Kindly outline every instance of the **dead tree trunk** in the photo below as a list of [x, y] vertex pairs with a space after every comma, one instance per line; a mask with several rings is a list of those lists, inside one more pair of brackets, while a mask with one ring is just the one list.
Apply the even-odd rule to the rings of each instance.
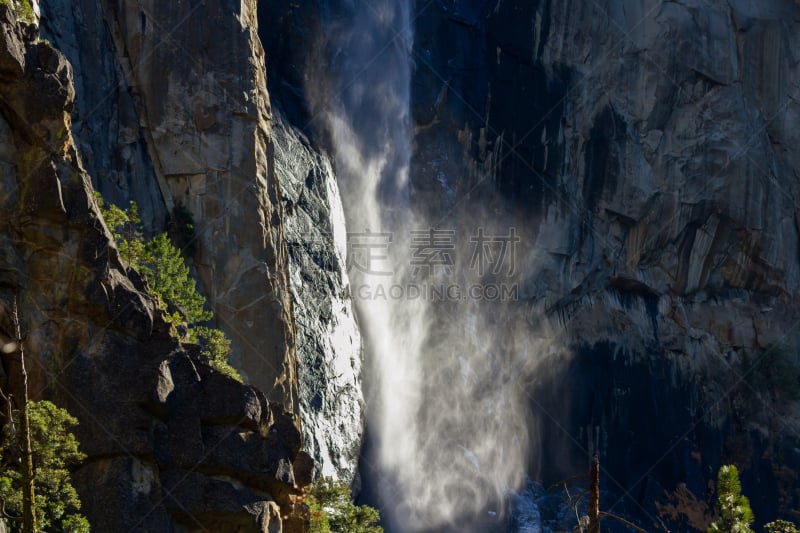
[[595, 455], [592, 459], [590, 469], [589, 478], [589, 488], [588, 533], [600, 533], [600, 522], [599, 499], [600, 488], [599, 481], [599, 458]]
[[23, 519], [23, 533], [37, 533], [34, 488], [34, 481], [33, 458], [28, 403], [28, 388], [23, 346], [16, 297], [13, 304], [13, 319], [15, 331], [18, 355], [19, 375], [21, 390], [17, 398], [18, 407], [20, 414], [20, 430], [18, 434], [19, 443], [22, 453], [21, 475], [22, 479]]

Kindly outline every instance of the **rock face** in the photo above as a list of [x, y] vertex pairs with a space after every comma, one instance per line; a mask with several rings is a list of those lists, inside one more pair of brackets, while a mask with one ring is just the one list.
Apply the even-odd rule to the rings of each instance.
[[[18, 25], [10, 8], [0, 4], [0, 164], [3, 231], [0, 264], [0, 292], [5, 314], [12, 299], [18, 298], [33, 398], [50, 398], [80, 419], [77, 435], [88, 458], [74, 474], [85, 512], [95, 531], [298, 531], [303, 525], [295, 503], [300, 488], [310, 482], [310, 457], [301, 450], [302, 437], [282, 401], [270, 402], [262, 392], [215, 373], [192, 348], [176, 343], [142, 280], [134, 271], [126, 270], [103, 223], [70, 126], [74, 94], [71, 64], [47, 42], [38, 40], [36, 27]], [[282, 320], [282, 308], [272, 308], [274, 320]], [[12, 368], [7, 356], [3, 357], [4, 372]]]
[[[789, 0], [668, 1], [434, 0], [416, 3], [413, 86], [414, 150], [411, 175], [416, 209], [459, 229], [486, 220], [520, 230], [518, 277], [521, 301], [498, 312], [491, 338], [522, 352], [544, 343], [559, 355], [522, 378], [536, 422], [528, 475], [547, 484], [583, 471], [595, 452], [606, 469], [602, 507], [636, 520], [649, 531], [661, 520], [678, 530], [705, 529], [716, 469], [724, 462], [737, 462], [759, 521], [786, 514], [800, 505], [799, 417], [796, 404], [800, 268], [800, 225], [798, 221], [800, 5]], [[1, 5], [0, 162], [4, 231], [0, 272], [4, 302], [18, 292], [30, 346], [32, 382], [79, 417], [89, 462], [76, 474], [87, 511], [100, 530], [268, 530], [292, 512], [294, 491], [311, 473], [288, 408], [303, 414], [305, 439], [325, 472], [350, 479], [361, 431], [360, 348], [343, 261], [343, 224], [332, 170], [306, 104], [308, 48], [340, 2], [316, 0], [257, 2], [42, 1], [44, 35], [65, 52], [75, 71], [75, 109], [69, 63], [47, 43], [35, 43]], [[140, 203], [149, 232], [161, 231], [177, 203], [195, 216], [199, 246], [193, 263], [223, 329], [233, 338], [243, 372], [278, 402], [270, 404], [258, 390], [221, 379], [167, 335], [166, 327], [136, 274], [125, 272], [96, 213], [86, 168], [107, 199]], [[517, 527], [533, 529], [568, 518], [533, 484], [515, 500]], [[272, 118], [257, 20], [266, 50], [276, 115]], [[106, 491], [88, 491], [99, 479]]]
[[798, 223], [798, 118], [800, 7], [789, 1], [671, 2], [476, 2], [454, 0], [420, 4], [416, 28], [414, 102], [418, 127], [414, 179], [420, 205], [433, 212], [453, 209], [457, 223], [488, 204], [493, 217], [525, 229], [523, 272], [519, 280], [532, 336], [547, 336], [563, 346], [566, 364], [540, 370], [530, 391], [540, 420], [541, 458], [531, 458], [532, 475], [557, 480], [584, 469], [591, 453], [598, 452], [609, 473], [610, 505], [620, 497], [627, 511], [640, 516], [646, 530], [654, 526], [657, 500], [666, 518], [687, 526], [689, 512], [675, 503], [681, 486], [701, 502], [709, 502], [708, 484], [722, 461], [737, 461], [758, 517], [763, 520], [796, 507], [798, 461], [795, 454], [797, 417], [788, 391], [766, 375], [795, 364], [797, 355]]
[[231, 7], [225, 2], [187, 6], [161, 2], [116, 2], [48, 0], [42, 3], [45, 35], [68, 54], [68, 58], [83, 70], [77, 100], [80, 145], [90, 154], [99, 154], [92, 163], [99, 189], [112, 199], [141, 201], [149, 228], [163, 232], [163, 222], [178, 203], [190, 211], [196, 223], [196, 252], [193, 265], [220, 327], [232, 340], [237, 364], [248, 381], [280, 399], [288, 409], [298, 412], [295, 340], [289, 288], [287, 248], [283, 239], [281, 193], [273, 171], [270, 113], [261, 45], [257, 34], [256, 1], [249, 0]]
[[[42, 33], [66, 53], [76, 73], [75, 137], [88, 169], [103, 197], [120, 205], [137, 201], [147, 231], [162, 232], [175, 204], [182, 204], [194, 217], [197, 236], [193, 265], [220, 327], [234, 342], [235, 364], [251, 382], [301, 416], [305, 439], [324, 474], [353, 478], [363, 426], [360, 385], [360, 339], [347, 292], [348, 280], [342, 269], [344, 248], [333, 243], [334, 232], [344, 234], [340, 203], [329, 164], [288, 119], [273, 122], [265, 78], [264, 55], [257, 33], [256, 1], [244, 2], [232, 9], [224, 2], [186, 8], [158, 3], [45, 0], [43, 4]], [[281, 91], [275, 105], [294, 106]], [[280, 37], [263, 31], [262, 40]]]
[[[713, 492], [708, 487], [722, 462], [737, 462], [760, 521], [791, 511], [798, 503], [797, 414], [793, 399], [796, 384], [800, 225], [798, 221], [798, 120], [800, 5], [789, 0], [663, 1], [436, 0], [416, 3], [412, 105], [416, 125], [411, 175], [416, 208], [448, 228], [474, 227], [475, 222], [517, 227], [523, 239], [518, 249], [520, 302], [508, 306], [502, 325], [528, 322], [509, 333], [515, 346], [546, 342], [561, 355], [555, 364], [539, 365], [527, 383], [538, 425], [528, 475], [555, 482], [587, 468], [589, 456], [597, 451], [608, 473], [608, 503], [636, 517], [649, 531], [660, 518], [679, 528], [703, 529]], [[266, 2], [261, 27], [273, 75], [271, 93], [280, 95], [293, 120], [304, 128], [314, 124], [303, 95], [316, 81], [307, 67], [317, 32], [325, 31], [319, 20], [336, 20], [337, 1]]]
[[267, 77], [270, 96], [275, 110], [273, 120], [275, 171], [281, 184], [284, 201], [284, 227], [289, 253], [294, 315], [297, 326], [297, 350], [299, 367], [300, 409], [306, 448], [319, 462], [318, 473], [349, 481], [354, 480], [364, 427], [364, 402], [361, 383], [362, 361], [362, 341], [355, 316], [346, 265], [347, 231], [333, 163], [313, 128], [305, 99], [305, 62], [321, 28], [318, 16], [320, 5], [298, 5], [281, 1], [266, 1], [259, 4], [259, 33], [266, 51]]
[[[799, 74], [792, 54], [797, 46], [798, 7], [790, 2], [646, 3], [634, 10], [612, 0], [598, 5], [502, 2], [485, 12], [469, 2], [435, 2], [420, 14], [415, 56], [419, 58], [415, 102], [418, 120], [433, 124], [417, 136], [418, 144], [438, 154], [461, 147], [474, 156], [472, 176], [491, 182], [500, 200], [514, 198], [497, 208], [504, 214], [525, 216], [534, 223], [536, 255], [530, 258], [524, 294], [562, 327], [574, 322], [574, 315], [595, 305], [615, 306], [614, 302], [588, 302], [592, 295], [626, 293], [645, 310], [649, 300], [663, 327], [702, 330], [729, 347], [765, 347], [780, 341], [776, 320], [792, 322], [792, 311], [762, 315], [770, 305], [791, 305], [800, 284], [797, 259], [796, 180], [799, 158], [790, 148], [798, 139], [791, 125], [800, 111], [794, 99]], [[431, 189], [439, 184], [422, 165], [432, 157], [417, 157], [419, 186]], [[651, 331], [649, 319], [643, 322], [648, 342], [689, 342]], [[465, 43], [456, 50], [441, 45], [444, 34]], [[447, 183], [460, 192], [475, 182], [452, 179]], [[715, 317], [711, 309], [723, 301], [727, 317]], [[447, 205], [446, 194], [435, 190], [440, 205]], [[531, 102], [509, 110], [508, 102]]]
[[145, 228], [150, 233], [162, 231], [169, 215], [151, 158], [145, 131], [140, 125], [140, 96], [135, 84], [129, 82], [122, 61], [118, 60], [112, 35], [106, 30], [105, 13], [101, 3], [89, 1], [68, 3], [44, 2], [42, 6], [41, 33], [63, 52], [72, 65], [77, 104], [72, 116], [75, 141], [81, 152], [87, 172], [94, 178], [93, 186], [109, 201], [125, 208], [130, 200], [137, 201]]
[[289, 254], [294, 316], [297, 327], [297, 346], [299, 373], [300, 408], [305, 449], [319, 461], [319, 474], [349, 481], [354, 479], [364, 425], [364, 403], [360, 380], [362, 363], [361, 338], [352, 307], [346, 263], [347, 239], [345, 221], [335, 175], [328, 159], [312, 147], [307, 138], [289, 124], [276, 107], [273, 124], [275, 155], [275, 171], [281, 183], [285, 202], [283, 223]]

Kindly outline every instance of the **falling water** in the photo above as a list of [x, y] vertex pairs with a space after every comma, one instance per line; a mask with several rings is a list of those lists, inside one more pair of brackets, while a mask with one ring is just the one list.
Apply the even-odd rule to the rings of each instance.
[[393, 531], [442, 531], [452, 526], [469, 532], [462, 521], [502, 513], [500, 505], [506, 492], [521, 483], [527, 454], [527, 412], [516, 384], [520, 361], [530, 360], [530, 354], [514, 344], [513, 325], [498, 319], [497, 308], [488, 309], [478, 302], [434, 303], [424, 298], [391, 297], [391, 286], [407, 286], [412, 279], [408, 241], [411, 230], [426, 228], [439, 222], [423, 220], [415, 206], [409, 171], [412, 152], [410, 102], [412, 27], [412, 4], [407, 0], [373, 0], [353, 3], [343, 0], [345, 4], [331, 9], [343, 11], [323, 21], [325, 39], [306, 71], [307, 94], [330, 142], [347, 217], [351, 258], [371, 272], [351, 271], [352, 286], [367, 347], [368, 425], [374, 444], [383, 514]]

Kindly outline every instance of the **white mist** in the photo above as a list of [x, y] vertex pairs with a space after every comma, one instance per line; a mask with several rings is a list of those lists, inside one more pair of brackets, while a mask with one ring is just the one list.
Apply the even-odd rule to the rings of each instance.
[[[388, 295], [393, 285], [405, 286], [411, 281], [409, 239], [411, 230], [427, 229], [432, 223], [415, 215], [409, 173], [411, 150], [410, 86], [413, 6], [406, 0], [371, 0], [344, 4], [345, 15], [323, 21], [324, 39], [306, 70], [307, 90], [315, 115], [321, 119], [331, 145], [352, 245], [355, 234], [388, 232], [393, 240], [385, 249], [372, 251], [370, 266], [386, 275], [349, 271], [366, 348], [366, 376], [368, 425], [375, 444], [384, 502], [381, 511], [393, 528], [400, 531], [441, 531], [460, 522], [462, 532], [471, 530], [461, 522], [477, 513], [503, 512], [498, 506], [507, 492], [522, 483], [526, 468], [529, 422], [524, 395], [518, 383], [532, 357], [530, 343], [514, 343], [516, 323], [500, 318], [497, 304], [489, 308], [474, 300], [438, 305], [423, 298], [373, 298], [379, 287]], [[481, 220], [458, 223], [443, 222], [444, 229], [457, 229], [463, 237]]]

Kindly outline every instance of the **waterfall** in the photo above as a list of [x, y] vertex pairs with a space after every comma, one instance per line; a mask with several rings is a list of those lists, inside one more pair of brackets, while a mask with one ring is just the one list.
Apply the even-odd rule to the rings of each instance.
[[[319, 127], [330, 144], [347, 218], [351, 283], [366, 347], [367, 424], [374, 450], [369, 459], [380, 476], [381, 511], [390, 531], [443, 531], [454, 526], [463, 531], [474, 530], [474, 516], [502, 516], [501, 502], [509, 491], [521, 484], [525, 472], [529, 426], [526, 404], [516, 385], [519, 360], [531, 359], [528, 349], [515, 347], [512, 323], [499, 319], [495, 307], [487, 308], [477, 301], [433, 302], [417, 284], [412, 262], [412, 233], [438, 224], [423, 218], [415, 207], [409, 171], [412, 152], [411, 96], [413, 3], [403, 0], [375, 0], [353, 3], [343, 0], [343, 5], [331, 8], [322, 23], [324, 38], [306, 69], [306, 91]], [[450, 228], [455, 222], [446, 221], [443, 227], [465, 233], [472, 228]], [[434, 271], [425, 281], [436, 281], [443, 273]]]

